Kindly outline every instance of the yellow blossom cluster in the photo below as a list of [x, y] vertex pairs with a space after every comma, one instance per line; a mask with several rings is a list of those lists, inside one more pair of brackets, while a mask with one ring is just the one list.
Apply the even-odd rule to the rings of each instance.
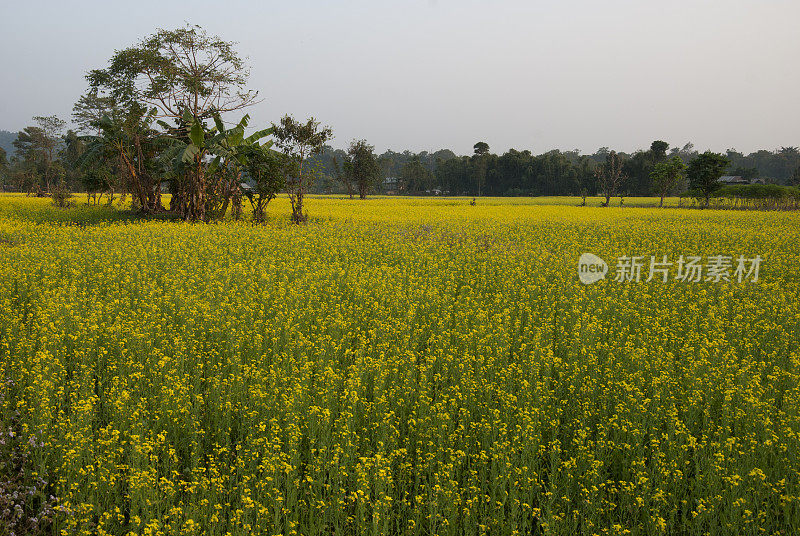
[[[6, 392], [0, 407], [0, 423], [19, 418], [21, 433], [42, 438], [31, 469], [49, 475], [49, 490], [59, 505], [55, 527], [62, 535], [479, 534], [796, 534], [800, 529], [800, 219], [795, 213], [575, 206], [575, 199], [478, 199], [378, 199], [308, 198], [309, 224], [295, 227], [285, 222], [286, 199], [275, 200], [267, 226], [235, 221], [209, 225], [137, 220], [105, 207], [52, 208], [45, 201], [4, 194], [0, 199], [0, 375]], [[593, 252], [610, 262], [623, 255], [760, 255], [764, 259], [758, 282], [578, 282], [577, 261], [582, 252]]]

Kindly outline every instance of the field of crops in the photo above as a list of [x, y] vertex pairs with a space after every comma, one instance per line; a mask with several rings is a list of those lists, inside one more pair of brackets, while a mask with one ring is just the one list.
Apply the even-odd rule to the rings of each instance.
[[[796, 213], [576, 206], [576, 199], [453, 199], [309, 199], [310, 224], [291, 227], [284, 198], [269, 205], [270, 222], [263, 226], [232, 222], [209, 225], [137, 220], [126, 214], [102, 207], [52, 208], [47, 200], [0, 195], [0, 503], [0, 535], [16, 533], [256, 535], [467, 534], [798, 534], [800, 527], [800, 217]], [[762, 256], [759, 280], [614, 282], [613, 275], [590, 286], [578, 281], [577, 262], [582, 252], [596, 253], [613, 269], [619, 256]]]

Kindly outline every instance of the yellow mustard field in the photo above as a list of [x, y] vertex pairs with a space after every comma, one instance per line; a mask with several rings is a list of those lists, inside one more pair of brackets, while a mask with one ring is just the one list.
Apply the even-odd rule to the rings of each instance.
[[[800, 217], [797, 213], [579, 206], [576, 199], [452, 199], [446, 198], [308, 199], [309, 224], [288, 225], [288, 201], [280, 198], [268, 206], [269, 223], [191, 224], [142, 220], [117, 209], [81, 205], [57, 210], [46, 200], [3, 194], [0, 203], [0, 508], [11, 485], [30, 491], [19, 511], [0, 519], [24, 519], [32, 529], [55, 534], [349, 535], [798, 534], [800, 530]], [[763, 258], [757, 280], [645, 281], [650, 257], [715, 256], [737, 256]], [[610, 275], [589, 286], [578, 280], [578, 258], [587, 251], [607, 261]], [[641, 281], [613, 281], [618, 257], [641, 256], [646, 260]]]

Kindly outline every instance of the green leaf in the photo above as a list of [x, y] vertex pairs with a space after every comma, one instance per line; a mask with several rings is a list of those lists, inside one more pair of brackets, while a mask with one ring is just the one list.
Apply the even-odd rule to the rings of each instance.
[[223, 133], [225, 132], [225, 128], [218, 111], [214, 110], [213, 112], [212, 110], [212, 116], [214, 120], [216, 127], [216, 128], [219, 133]]
[[202, 123], [196, 120], [192, 125], [190, 131], [189, 136], [192, 143], [194, 145], [198, 148], [202, 148], [204, 145], [204, 135]]
[[113, 122], [110, 117], [106, 114], [104, 114], [101, 118], [99, 122], [100, 127], [104, 130], [109, 129], [113, 126]]
[[185, 163], [190, 163], [194, 161], [195, 156], [199, 154], [200, 150], [198, 147], [193, 144], [189, 144], [191, 145], [187, 145], [183, 152], [181, 160]]
[[263, 129], [254, 133], [248, 137], [244, 140], [249, 144], [261, 139], [272, 134], [274, 129], [271, 127], [269, 128]]
[[210, 164], [208, 169], [208, 173], [213, 175], [215, 173], [219, 166], [220, 162], [220, 158], [218, 155]]

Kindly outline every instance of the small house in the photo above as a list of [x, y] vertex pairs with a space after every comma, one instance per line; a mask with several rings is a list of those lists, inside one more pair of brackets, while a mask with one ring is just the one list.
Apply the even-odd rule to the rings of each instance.
[[721, 176], [717, 181], [726, 185], [731, 185], [750, 184], [750, 181], [740, 176]]

